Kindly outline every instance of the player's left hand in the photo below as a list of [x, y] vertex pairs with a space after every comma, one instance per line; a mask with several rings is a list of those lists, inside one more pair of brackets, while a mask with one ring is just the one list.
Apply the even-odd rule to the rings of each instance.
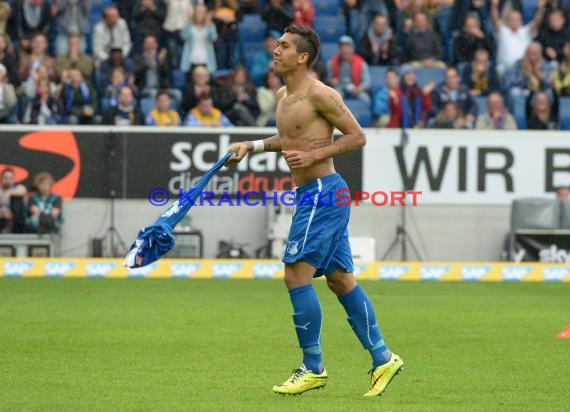
[[228, 148], [228, 152], [232, 152], [235, 154], [226, 161], [225, 166], [228, 167], [238, 163], [243, 159], [248, 152], [252, 150], [253, 146], [252, 142], [248, 141], [243, 141], [245, 142], [241, 142], [233, 144]]
[[300, 168], [304, 168], [309, 167], [316, 162], [316, 158], [312, 152], [298, 151], [283, 151], [284, 157], [287, 163], [291, 169]]

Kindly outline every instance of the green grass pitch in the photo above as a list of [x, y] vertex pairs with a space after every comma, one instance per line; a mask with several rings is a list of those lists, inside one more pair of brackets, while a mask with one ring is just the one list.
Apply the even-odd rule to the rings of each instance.
[[282, 282], [267, 280], [212, 280], [0, 279], [0, 410], [5, 411], [326, 411], [541, 411], [570, 410], [570, 341], [554, 337], [570, 320], [570, 284], [361, 282], [374, 302], [386, 342], [404, 359], [407, 369], [394, 380], [383, 397], [370, 399], [361, 397], [368, 388], [369, 358], [348, 326], [343, 309], [321, 280], [315, 283], [324, 311], [322, 342], [329, 383], [325, 389], [293, 397], [282, 397], [271, 392], [272, 385], [283, 381], [300, 362], [288, 296]]

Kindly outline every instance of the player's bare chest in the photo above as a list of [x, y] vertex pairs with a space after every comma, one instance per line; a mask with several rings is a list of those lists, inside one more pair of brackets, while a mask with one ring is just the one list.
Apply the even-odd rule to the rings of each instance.
[[315, 116], [315, 111], [310, 103], [307, 95], [294, 98], [285, 98], [280, 101], [276, 109], [276, 119], [280, 128], [291, 130], [297, 130], [301, 129], [313, 120]]

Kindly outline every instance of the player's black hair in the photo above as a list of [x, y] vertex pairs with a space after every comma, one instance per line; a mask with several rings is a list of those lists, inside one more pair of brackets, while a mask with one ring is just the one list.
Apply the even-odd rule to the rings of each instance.
[[320, 45], [320, 39], [317, 33], [311, 28], [295, 24], [291, 24], [283, 32], [288, 33], [297, 34], [296, 49], [298, 53], [309, 53], [307, 67], [311, 67], [317, 58], [319, 53]]

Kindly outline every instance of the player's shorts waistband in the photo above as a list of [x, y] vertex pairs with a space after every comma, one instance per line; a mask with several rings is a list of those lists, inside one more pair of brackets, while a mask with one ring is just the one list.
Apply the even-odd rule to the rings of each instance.
[[340, 174], [336, 173], [332, 173], [318, 178], [310, 181], [296, 188], [296, 194], [298, 195], [302, 194], [306, 192], [311, 192], [323, 190], [323, 188], [329, 187], [332, 185], [348, 186]]

